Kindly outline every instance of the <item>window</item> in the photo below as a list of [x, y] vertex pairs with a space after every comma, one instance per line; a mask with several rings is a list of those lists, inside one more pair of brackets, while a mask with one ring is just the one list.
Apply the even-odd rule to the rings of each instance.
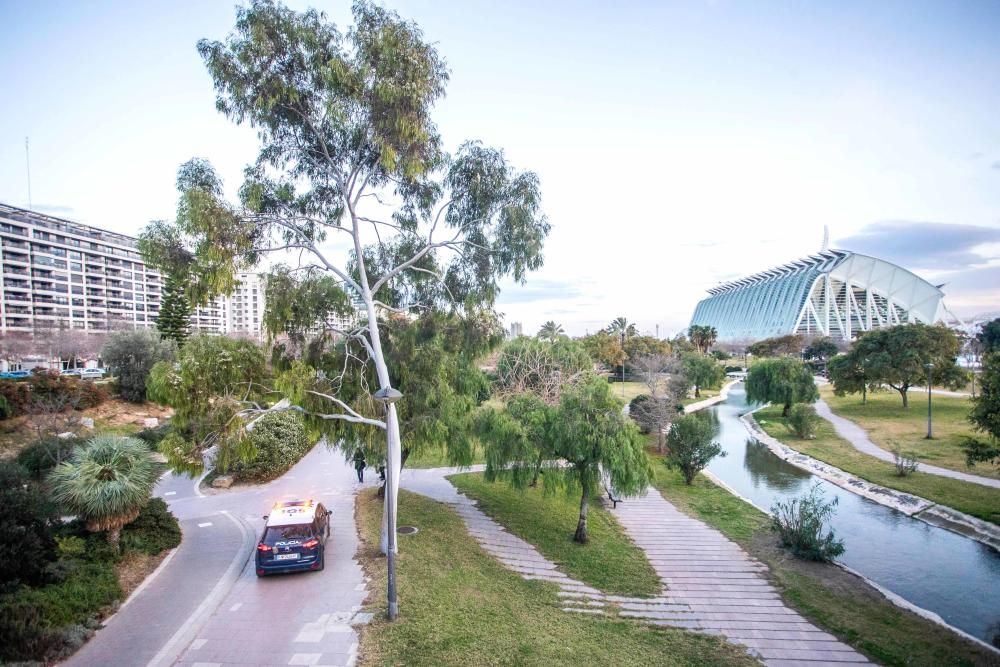
[[72, 259], [82, 260], [82, 253], [81, 253], [77, 251], [69, 251], [68, 256]]

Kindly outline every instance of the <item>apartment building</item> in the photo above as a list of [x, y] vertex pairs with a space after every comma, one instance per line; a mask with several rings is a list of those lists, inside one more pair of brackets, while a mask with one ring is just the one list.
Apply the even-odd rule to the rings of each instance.
[[264, 279], [262, 275], [257, 273], [240, 273], [237, 277], [239, 282], [237, 289], [230, 295], [224, 299], [223, 307], [228, 307], [228, 315], [225, 326], [226, 332], [243, 335], [260, 340], [263, 334], [262, 328], [264, 309]]
[[[3, 283], [0, 301], [0, 334], [26, 333], [45, 328], [103, 332], [122, 329], [147, 328], [154, 324], [159, 311], [163, 281], [159, 272], [144, 265], [135, 238], [0, 203], [0, 255]], [[192, 329], [223, 334], [227, 329], [227, 305], [224, 299], [218, 299], [206, 307], [197, 309], [192, 318]]]

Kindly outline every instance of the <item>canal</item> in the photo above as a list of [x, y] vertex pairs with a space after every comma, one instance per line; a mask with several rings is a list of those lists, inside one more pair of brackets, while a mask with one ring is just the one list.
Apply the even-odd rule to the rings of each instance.
[[719, 418], [719, 440], [728, 456], [716, 458], [709, 466], [709, 470], [758, 507], [767, 510], [778, 500], [786, 500], [806, 492], [812, 484], [819, 482], [827, 498], [838, 498], [838, 508], [831, 525], [844, 541], [847, 552], [838, 560], [914, 604], [937, 614], [950, 624], [990, 643], [1000, 634], [1000, 554], [983, 544], [913, 518], [842, 489], [779, 459], [764, 445], [751, 438], [739, 417], [750, 409], [746, 402], [743, 384], [733, 386], [726, 401], [710, 408]]

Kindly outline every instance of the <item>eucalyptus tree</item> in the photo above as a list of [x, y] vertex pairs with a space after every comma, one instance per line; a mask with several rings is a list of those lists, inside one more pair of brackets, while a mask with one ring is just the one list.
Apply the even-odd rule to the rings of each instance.
[[[201, 40], [197, 47], [215, 83], [217, 108], [233, 120], [256, 128], [263, 147], [256, 162], [247, 168], [238, 205], [224, 200], [220, 180], [208, 163], [193, 161], [181, 169], [182, 205], [166, 239], [184, 248], [218, 285], [270, 252], [291, 251], [305, 263], [329, 275], [365, 311], [358, 324], [336, 332], [363, 352], [352, 361], [353, 367], [371, 366], [380, 391], [393, 388], [378, 315], [382, 312], [408, 313], [418, 308], [448, 307], [463, 310], [494, 303], [500, 278], [509, 276], [519, 282], [542, 264], [541, 248], [550, 228], [541, 210], [537, 175], [513, 169], [501, 151], [473, 142], [463, 143], [453, 155], [445, 152], [430, 111], [444, 93], [449, 77], [444, 60], [416, 25], [366, 1], [353, 4], [354, 27], [342, 32], [318, 11], [296, 12], [272, 1], [258, 0], [239, 10], [235, 28], [224, 42]], [[326, 407], [312, 406], [321, 417], [387, 431], [390, 480], [386, 515], [394, 514], [401, 454], [398, 406], [390, 403], [382, 410], [346, 402], [333, 393], [321, 392]], [[383, 525], [383, 551], [389, 528]]]

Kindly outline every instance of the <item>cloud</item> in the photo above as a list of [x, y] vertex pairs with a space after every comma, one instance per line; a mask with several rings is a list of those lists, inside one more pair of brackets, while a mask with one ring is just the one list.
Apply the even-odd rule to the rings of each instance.
[[526, 285], [512, 285], [504, 287], [498, 300], [499, 305], [510, 304], [520, 304], [536, 302], [557, 300], [564, 301], [578, 298], [584, 295], [579, 282], [571, 282], [529, 278]]
[[992, 162], [991, 167], [993, 169], [1000, 170], [1000, 160], [999, 160]]
[[33, 212], [45, 213], [55, 215], [72, 215], [75, 209], [72, 207], [60, 205], [37, 204], [32, 207]]
[[969, 269], [995, 258], [991, 252], [984, 253], [983, 245], [1000, 243], [1000, 229], [980, 226], [899, 220], [872, 223], [855, 234], [839, 241], [838, 246], [844, 249], [872, 255], [898, 264], [912, 271], [956, 271]]

